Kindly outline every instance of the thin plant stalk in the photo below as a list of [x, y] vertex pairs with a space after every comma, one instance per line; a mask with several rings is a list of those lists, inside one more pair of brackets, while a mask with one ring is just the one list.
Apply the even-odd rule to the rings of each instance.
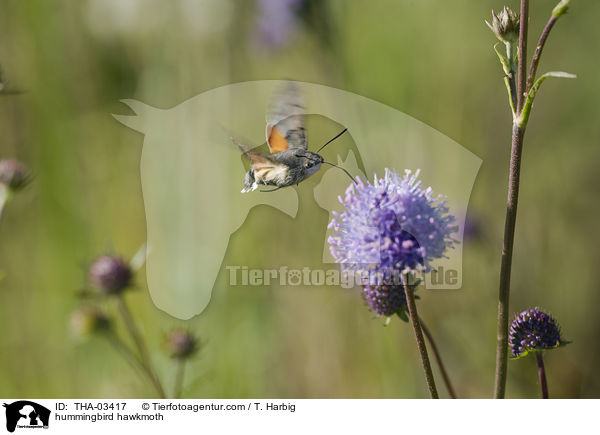
[[527, 86], [526, 74], [527, 64], [527, 47], [528, 31], [529, 9], [529, 0], [521, 0], [520, 7], [520, 21], [518, 61], [517, 92], [518, 92], [517, 99], [517, 112], [520, 113], [523, 107], [526, 96]]
[[523, 141], [525, 129], [517, 125], [513, 126], [508, 195], [502, 253], [498, 307], [497, 342], [495, 383], [494, 398], [504, 398], [507, 374], [508, 352], [509, 297], [512, 260], [520, 180], [520, 173]]
[[538, 370], [538, 376], [540, 384], [543, 399], [548, 399], [549, 397], [546, 376], [545, 369], [542, 352], [538, 351], [536, 354]]
[[139, 353], [140, 361], [150, 374], [160, 393], [161, 397], [167, 397], [161, 383], [152, 366], [151, 360], [146, 345], [142, 336], [139, 332], [128, 307], [122, 295], [118, 295], [116, 299], [118, 308], [129, 333]]
[[540, 58], [547, 39], [554, 25], [559, 18], [553, 15], [552, 15], [543, 30], [538, 42], [532, 58], [529, 74], [527, 81], [527, 92], [531, 89], [534, 83], [535, 78], [539, 64]]
[[[527, 43], [529, 4], [529, 0], [521, 0], [520, 7], [520, 25], [517, 75], [516, 79], [517, 99], [516, 111], [513, 107], [513, 119], [507, 205], [502, 252], [498, 304], [496, 360], [494, 391], [494, 398], [504, 398], [505, 394], [508, 363], [508, 341], [509, 305], [511, 270], [519, 191], [522, 154], [524, 136], [530, 113], [535, 97], [541, 83], [549, 77], [575, 78], [574, 75], [561, 72], [552, 72], [544, 74], [541, 78], [535, 81], [536, 74], [542, 52], [547, 38], [557, 19], [565, 13], [568, 7], [569, 0], [563, 0], [552, 10], [552, 16], [546, 25], [541, 35], [534, 54], [528, 77], [527, 74]], [[511, 76], [508, 88], [510, 94], [513, 88]], [[515, 100], [514, 95], [509, 95], [511, 103]]]
[[425, 375], [427, 384], [431, 398], [435, 399], [439, 398], [433, 375], [432, 369], [428, 355], [420, 321], [417, 310], [414, 293], [415, 289], [414, 285], [409, 284], [409, 275], [407, 274], [404, 278], [404, 287], [409, 315], [415, 334], [417, 345]]
[[139, 358], [119, 337], [112, 332], [108, 332], [104, 335], [108, 341], [115, 349], [130, 365], [135, 371], [144, 375], [152, 384], [160, 398], [166, 398], [160, 384], [156, 380], [152, 372], [148, 370], [148, 368]]
[[[507, 206], [504, 233], [501, 263], [498, 309], [496, 364], [494, 394], [494, 398], [504, 398], [505, 393], [508, 363], [508, 339], [509, 305], [511, 270], [519, 191], [522, 151], [525, 127], [513, 122]], [[528, 19], [529, 0], [521, 0], [520, 26], [517, 77], [517, 104], [516, 115], [518, 116], [523, 108], [527, 84], [525, 75], [527, 59], [526, 55], [527, 45]]]
[[437, 346], [431, 333], [424, 323], [422, 319], [420, 319], [421, 328], [423, 332], [431, 347], [431, 349], [435, 358], [444, 382], [444, 383], [449, 395], [452, 399], [456, 399], [457, 397], [454, 389], [446, 369]]
[[177, 362], [177, 368], [173, 398], [177, 399], [181, 398], [183, 388], [185, 372], [185, 367], [186, 361], [184, 358], [180, 358]]
[[2, 218], [2, 216], [5, 205], [8, 203], [9, 197], [9, 193], [8, 189], [4, 186], [0, 184], [0, 221]]

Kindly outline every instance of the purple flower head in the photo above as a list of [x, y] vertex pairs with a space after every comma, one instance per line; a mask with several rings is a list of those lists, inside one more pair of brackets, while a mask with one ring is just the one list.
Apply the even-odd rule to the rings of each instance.
[[187, 358], [194, 354], [198, 349], [198, 341], [192, 333], [184, 330], [174, 330], [166, 337], [165, 344], [166, 350], [171, 358], [182, 359]]
[[266, 48], [276, 49], [286, 44], [297, 29], [299, 24], [298, 11], [300, 8], [303, 0], [257, 0], [258, 11], [257, 24], [257, 32], [258, 42]]
[[448, 214], [448, 208], [440, 195], [434, 195], [430, 187], [424, 188], [418, 179], [419, 171], [413, 173], [408, 169], [402, 177], [394, 170], [385, 169], [385, 177], [378, 179], [376, 175], [373, 183], [365, 182], [358, 178], [358, 183], [349, 186], [340, 202], [346, 209], [340, 213], [334, 212], [334, 217], [329, 226], [334, 229], [334, 235], [329, 238], [330, 249], [336, 262], [341, 263], [342, 269], [368, 271], [370, 277], [377, 276], [385, 282], [390, 282], [388, 277], [396, 277], [401, 274], [430, 270], [430, 261], [444, 257], [446, 249], [453, 247], [456, 242], [451, 236], [457, 229], [454, 216]]
[[526, 310], [515, 316], [510, 328], [509, 340], [512, 350], [512, 354], [515, 358], [524, 356], [531, 352], [547, 349], [552, 349], [567, 343], [561, 338], [561, 333], [558, 325], [554, 318], [548, 314], [543, 312], [537, 308]]
[[102, 256], [95, 261], [90, 268], [89, 275], [90, 281], [97, 289], [101, 294], [118, 294], [130, 286], [133, 277], [133, 273], [128, 263], [116, 256]]
[[380, 284], [378, 285], [367, 285], [363, 286], [363, 295], [367, 304], [373, 312], [380, 316], [384, 316], [388, 317], [397, 313], [406, 306], [406, 298], [404, 288], [402, 285], [392, 285]]

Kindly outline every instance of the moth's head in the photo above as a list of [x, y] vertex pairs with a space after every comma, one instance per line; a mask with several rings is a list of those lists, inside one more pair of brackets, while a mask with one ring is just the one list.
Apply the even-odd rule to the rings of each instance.
[[304, 169], [309, 169], [314, 167], [319, 166], [323, 163], [323, 159], [320, 155], [310, 151], [302, 150], [302, 153], [297, 157], [300, 157], [302, 161], [302, 165]]

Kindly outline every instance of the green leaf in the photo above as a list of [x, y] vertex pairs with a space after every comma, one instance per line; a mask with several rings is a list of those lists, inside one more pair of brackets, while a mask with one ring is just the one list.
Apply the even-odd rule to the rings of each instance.
[[574, 74], [558, 71], [552, 71], [547, 73], [546, 73], [538, 79], [538, 82], [550, 77], [563, 78], [569, 78], [573, 79], [578, 77]]
[[561, 0], [554, 9], [553, 8], [552, 15], [556, 18], [558, 18], [563, 15], [567, 12], [569, 6], [570, 0]]
[[406, 323], [409, 321], [408, 316], [405, 309], [403, 308], [401, 308], [397, 313], [397, 315], [400, 319]]
[[562, 342], [555, 346], [550, 348], [538, 349], [529, 349], [521, 354], [521, 355], [515, 357], [511, 356], [510, 359], [513, 360], [517, 360], [525, 357], [528, 355], [536, 352], [550, 350], [558, 348], [563, 347], [571, 343], [570, 341], [562, 341]]
[[528, 95], [520, 115], [514, 122], [520, 127], [523, 128], [527, 125], [533, 103], [536, 95], [542, 83], [547, 79], [551, 77], [558, 78], [567, 78], [572, 79], [576, 78], [576, 75], [564, 72], [554, 71], [543, 74], [537, 81], [536, 81], [529, 91]]
[[508, 61], [501, 51], [500, 51], [498, 47], [501, 43], [499, 42], [494, 45], [494, 50], [496, 53], [499, 59], [504, 71], [506, 75], [510, 75], [510, 69]]

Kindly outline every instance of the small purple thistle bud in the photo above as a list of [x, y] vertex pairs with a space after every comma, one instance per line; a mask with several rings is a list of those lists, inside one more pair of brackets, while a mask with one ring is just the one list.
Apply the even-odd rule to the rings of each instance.
[[537, 308], [526, 310], [516, 315], [511, 325], [509, 335], [509, 342], [512, 349], [512, 355], [516, 358], [525, 356], [530, 352], [555, 348], [568, 343], [562, 339], [560, 329], [557, 323], [553, 317]]
[[89, 306], [84, 306], [74, 311], [71, 315], [69, 324], [71, 332], [75, 337], [87, 339], [95, 333], [106, 331], [110, 328], [110, 322], [106, 314], [98, 308]]
[[398, 313], [399, 310], [406, 306], [406, 298], [404, 289], [402, 285], [395, 285], [379, 284], [375, 285], [363, 285], [363, 296], [369, 308], [379, 316], [384, 316], [388, 317]]
[[166, 337], [165, 346], [167, 352], [171, 358], [180, 359], [184, 359], [193, 355], [198, 349], [198, 341], [192, 333], [184, 330], [174, 330]]
[[128, 263], [116, 256], [102, 256], [95, 261], [90, 268], [89, 275], [90, 282], [103, 294], [118, 294], [130, 286], [133, 277], [133, 273]]
[[510, 43], [517, 41], [519, 37], [520, 27], [520, 20], [518, 15], [509, 8], [505, 6], [502, 11], [496, 14], [492, 10], [492, 24], [486, 21], [487, 25], [501, 42]]
[[29, 174], [25, 166], [17, 160], [11, 159], [6, 159], [4, 160], [0, 160], [0, 183], [10, 190], [17, 191], [24, 187], [29, 182]]

